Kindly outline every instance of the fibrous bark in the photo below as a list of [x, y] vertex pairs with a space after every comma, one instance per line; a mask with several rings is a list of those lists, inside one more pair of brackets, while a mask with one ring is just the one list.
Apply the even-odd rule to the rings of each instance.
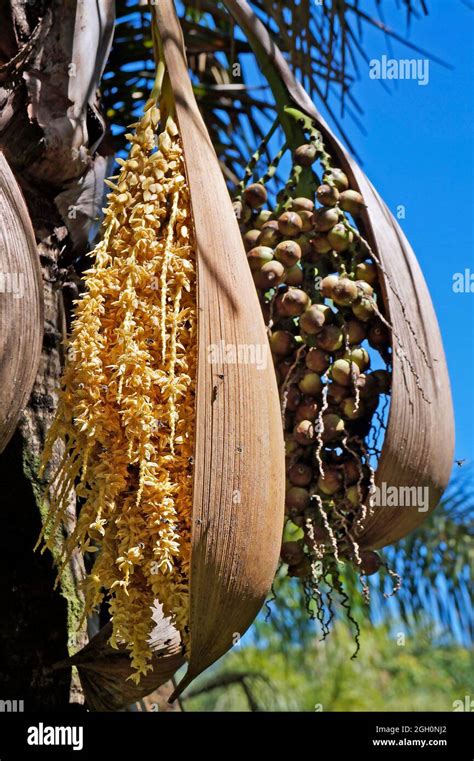
[[[24, 193], [34, 228], [43, 277], [45, 309], [43, 350], [33, 391], [15, 433], [0, 460], [0, 489], [3, 496], [0, 529], [2, 556], [7, 562], [1, 577], [0, 597], [3, 613], [0, 628], [0, 692], [3, 698], [25, 699], [25, 711], [40, 708], [54, 710], [83, 700], [78, 682], [70, 670], [52, 671], [51, 665], [84, 645], [87, 638], [84, 626], [79, 629], [81, 598], [78, 583], [83, 574], [82, 562], [76, 555], [56, 590], [54, 562], [62, 551], [60, 532], [54, 553], [32, 553], [48, 508], [43, 485], [38, 476], [38, 465], [45, 434], [55, 412], [57, 388], [63, 361], [63, 345], [72, 300], [77, 294], [78, 275], [74, 266], [88, 248], [89, 231], [100, 210], [102, 182], [108, 163], [97, 151], [106, 127], [99, 108], [98, 87], [113, 33], [114, 3], [110, 0], [95, 3], [90, 0], [3, 0], [0, 4], [2, 39], [0, 46], [0, 145]], [[75, 497], [71, 494], [70, 525], [75, 521]]]

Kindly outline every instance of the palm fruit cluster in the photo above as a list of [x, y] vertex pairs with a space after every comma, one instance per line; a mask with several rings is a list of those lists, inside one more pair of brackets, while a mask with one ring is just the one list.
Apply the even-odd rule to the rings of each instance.
[[[150, 634], [154, 626], [153, 603], [158, 598], [187, 643], [188, 617], [197, 334], [196, 273], [190, 195], [185, 174], [183, 151], [177, 127], [171, 116], [163, 117], [153, 100], [149, 101], [134, 133], [126, 136], [132, 144], [128, 158], [121, 163], [121, 174], [111, 179], [102, 240], [91, 254], [92, 266], [85, 274], [84, 293], [76, 304], [56, 418], [47, 436], [42, 467], [48, 471], [50, 512], [43, 529], [44, 547], [51, 547], [74, 499], [73, 488], [81, 504], [76, 527], [65, 543], [63, 568], [76, 548], [86, 555], [89, 571], [84, 581], [85, 614], [90, 614], [105, 600], [108, 604], [113, 626], [112, 645], [124, 644], [130, 649], [135, 681], [151, 668]], [[51, 474], [48, 465], [55, 447], [60, 454], [60, 465]]]
[[[379, 451], [376, 431], [383, 429], [390, 390], [391, 328], [383, 313], [378, 267], [357, 225], [365, 203], [361, 194], [351, 188], [347, 175], [334, 165], [318, 133], [310, 130], [310, 139], [294, 151], [291, 178], [272, 201], [265, 182], [276, 174], [273, 170], [258, 181], [242, 186], [234, 205], [267, 328], [280, 391], [286, 450], [286, 508], [287, 522], [281, 556], [290, 576], [300, 577], [304, 585], [311, 583], [313, 590], [340, 559], [353, 564], [362, 576], [377, 572], [382, 562], [376, 552], [358, 550], [357, 534], [372, 509], [370, 497], [374, 483], [374, 468]], [[319, 180], [314, 165], [319, 160], [323, 174]]]

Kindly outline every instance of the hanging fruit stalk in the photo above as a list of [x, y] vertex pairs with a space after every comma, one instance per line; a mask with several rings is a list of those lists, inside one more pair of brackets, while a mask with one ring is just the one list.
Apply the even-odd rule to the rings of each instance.
[[[57, 418], [45, 446], [44, 465], [57, 437], [65, 443], [66, 455], [59, 471], [51, 475], [51, 513], [43, 535], [47, 543], [64, 516], [66, 501], [73, 485], [81, 501], [77, 530], [66, 546], [64, 563], [75, 545], [97, 557], [85, 582], [87, 614], [106, 599], [112, 616], [111, 646], [130, 650], [134, 681], [144, 676], [149, 693], [156, 648], [163, 651], [164, 636], [154, 648], [152, 637], [158, 600], [171, 631], [178, 630], [189, 668], [181, 688], [235, 644], [256, 615], [270, 587], [277, 562], [283, 518], [284, 454], [277, 391], [271, 362], [241, 359], [210, 358], [215, 347], [232, 346], [238, 358], [242, 349], [267, 351], [266, 333], [233, 210], [216, 157], [195, 102], [187, 70], [181, 33], [171, 0], [154, 7], [158, 65], [156, 87], [134, 134], [128, 136], [132, 146], [119, 176], [112, 179], [102, 241], [92, 254], [93, 263], [85, 278], [85, 293], [77, 304]], [[102, 639], [75, 659], [89, 672], [105, 657]], [[169, 678], [177, 668], [176, 649], [167, 652], [169, 672], [157, 674], [156, 686]]]
[[[368, 436], [380, 422], [385, 426], [385, 414], [379, 410], [381, 395], [386, 409], [391, 380], [391, 329], [386, 318], [375, 263], [368, 256], [366, 243], [353, 223], [364, 206], [363, 196], [350, 190], [348, 177], [335, 166], [311, 120], [295, 108], [286, 111], [308, 138], [292, 152], [293, 163], [287, 187], [280, 189], [272, 206], [264, 178], [243, 188], [234, 205], [240, 216], [243, 237], [257, 244], [246, 252], [267, 325], [279, 385], [287, 451], [286, 536], [301, 536], [283, 543], [281, 557], [291, 576], [298, 576], [319, 604], [319, 582], [331, 573], [336, 574], [334, 559], [352, 561], [363, 576], [378, 570], [377, 554], [360, 548], [356, 537], [365, 519], [374, 511], [368, 498], [374, 483], [374, 470], [379, 452], [376, 441]], [[386, 365], [381, 375], [369, 370], [373, 359], [365, 345], [369, 333], [375, 338], [368, 347]], [[286, 279], [294, 267], [302, 274], [296, 285]], [[321, 179], [316, 172], [316, 161], [321, 167]], [[257, 226], [262, 216], [265, 220], [260, 230]]]
[[[323, 579], [340, 591], [336, 564], [341, 558], [353, 562], [363, 576], [377, 571], [381, 563], [374, 550], [400, 538], [417, 526], [436, 505], [449, 478], [453, 447], [453, 429], [448, 376], [437, 324], [427, 289], [413, 254], [399, 227], [359, 168], [338, 143], [291, 72], [270, 36], [245, 0], [226, 0], [225, 4], [244, 31], [273, 90], [286, 143], [262, 177], [247, 174], [235, 204], [244, 237], [250, 244], [248, 254], [267, 326], [279, 382], [287, 453], [287, 515], [299, 548], [285, 541], [281, 555], [291, 574], [310, 581], [316, 605], [320, 605], [319, 583]], [[401, 488], [428, 487], [430, 505], [397, 507], [375, 506], [371, 497], [376, 487], [384, 484]], [[288, 148], [292, 154], [292, 168], [286, 187], [280, 188], [275, 201], [265, 208], [277, 164]], [[253, 256], [263, 240], [257, 234], [257, 211], [280, 235], [266, 250], [263, 267]], [[249, 208], [248, 193], [260, 201]], [[380, 434], [386, 429], [381, 453], [379, 448]], [[268, 273], [276, 274], [273, 283], [268, 281]], [[437, 426], [443, 431], [441, 447]]]

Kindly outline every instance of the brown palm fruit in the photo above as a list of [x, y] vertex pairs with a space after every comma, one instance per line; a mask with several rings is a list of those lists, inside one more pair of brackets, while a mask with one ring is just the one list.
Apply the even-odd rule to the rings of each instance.
[[324, 467], [324, 474], [320, 475], [317, 482], [317, 487], [321, 493], [327, 496], [331, 496], [338, 492], [341, 488], [343, 483], [343, 474], [338, 468]]
[[327, 237], [318, 233], [316, 236], [312, 238], [310, 242], [313, 249], [317, 254], [324, 254], [329, 253], [332, 249]]
[[315, 227], [318, 232], [327, 232], [337, 224], [339, 220], [339, 212], [337, 208], [321, 208], [314, 211], [313, 219]]
[[373, 374], [367, 374], [361, 373], [355, 382], [355, 386], [358, 390], [361, 398], [365, 399], [377, 394], [378, 392], [378, 384], [376, 378], [373, 377]]
[[371, 551], [364, 551], [360, 553], [361, 563], [359, 567], [362, 572], [363, 573], [368, 576], [376, 573], [380, 568], [383, 562], [377, 552]]
[[[280, 362], [277, 366], [277, 370], [280, 382], [284, 382], [286, 379], [295, 361], [291, 358]], [[270, 342], [271, 345], [271, 339]]]
[[316, 347], [316, 335], [311, 335], [307, 333], [300, 329], [300, 336], [303, 342], [308, 348], [312, 348]]
[[[236, 200], [232, 202], [234, 214], [239, 223], [245, 222], [243, 223], [246, 224], [248, 220], [243, 220], [243, 205], [240, 200]], [[248, 216], [249, 219], [253, 212], [247, 206], [247, 211], [251, 212]]]
[[245, 232], [243, 236], [243, 240], [246, 251], [249, 251], [257, 245], [257, 241], [260, 235], [260, 229], [252, 229]]
[[243, 193], [243, 199], [246, 205], [254, 209], [260, 208], [267, 200], [267, 192], [265, 188], [262, 184], [258, 183], [254, 183], [246, 187]]
[[347, 278], [339, 278], [337, 282], [332, 287], [332, 300], [340, 306], [350, 306], [358, 297], [357, 287], [355, 282]]
[[296, 344], [294, 336], [287, 331], [277, 330], [270, 336], [270, 343], [271, 351], [278, 356], [286, 356], [294, 351]]
[[368, 495], [368, 488], [363, 484], [354, 483], [345, 490], [345, 496], [348, 501], [353, 507], [357, 507], [365, 502]]
[[278, 292], [274, 299], [273, 306], [273, 315], [274, 321], [276, 317], [283, 318], [287, 317], [285, 308], [282, 302], [284, 294], [283, 292]]
[[348, 388], [337, 383], [333, 382], [328, 385], [327, 399], [330, 404], [338, 405], [348, 396], [349, 392]]
[[351, 362], [345, 359], [337, 359], [330, 369], [331, 378], [340, 385], [345, 386], [349, 386], [353, 384], [360, 375], [360, 370], [357, 364], [353, 361]]
[[366, 322], [371, 319], [374, 314], [374, 306], [372, 302], [368, 299], [363, 297], [354, 302], [351, 306], [354, 316], [361, 321]]
[[307, 395], [311, 396], [315, 396], [319, 395], [322, 391], [323, 385], [320, 376], [316, 373], [310, 371], [306, 371], [298, 383], [298, 386], [301, 392]]
[[325, 324], [328, 325], [332, 322], [335, 315], [335, 313], [330, 306], [322, 303], [318, 304], [317, 305], [321, 312], [322, 311], [325, 317]]
[[289, 566], [288, 571], [288, 576], [292, 577], [301, 578], [306, 578], [310, 577], [312, 572], [311, 563], [310, 559], [306, 555], [302, 562], [295, 565]]
[[267, 209], [261, 209], [257, 215], [254, 221], [254, 226], [261, 230], [265, 224], [271, 221], [272, 212]]
[[310, 494], [305, 488], [293, 486], [286, 492], [285, 501], [285, 507], [288, 511], [292, 511], [295, 514], [301, 513], [310, 505]]
[[304, 463], [299, 462], [292, 465], [288, 472], [289, 478], [292, 484], [299, 487], [304, 487], [309, 485], [313, 477], [313, 473], [312, 468], [308, 465]]
[[321, 184], [317, 189], [316, 194], [318, 202], [322, 205], [331, 207], [336, 205], [339, 199], [339, 192], [337, 188], [333, 186], [326, 184]]
[[307, 256], [312, 253], [311, 238], [314, 232], [309, 233], [305, 233], [298, 236], [293, 239], [300, 247], [303, 257]]
[[[325, 544], [330, 542], [330, 537], [329, 533], [325, 527], [314, 523], [314, 511], [310, 509], [305, 512], [305, 521], [307, 517], [313, 520], [311, 530], [305, 530], [305, 534], [306, 534], [310, 543], [313, 541], [319, 544]], [[311, 515], [308, 514], [311, 510]], [[305, 529], [305, 525], [303, 528]]]
[[368, 341], [371, 347], [377, 349], [384, 348], [390, 346], [391, 340], [390, 332], [387, 327], [382, 322], [377, 322], [369, 328], [368, 335]]
[[303, 420], [298, 423], [295, 427], [293, 432], [295, 440], [297, 441], [297, 443], [303, 446], [308, 446], [312, 444], [316, 441], [317, 435], [315, 424], [311, 421], [307, 420]]
[[373, 372], [368, 376], [376, 379], [379, 392], [383, 394], [389, 394], [391, 387], [391, 376], [389, 372], [385, 370], [377, 370]]
[[297, 212], [302, 222], [302, 232], [307, 233], [313, 230], [313, 212], [308, 210], [302, 210]]
[[295, 149], [293, 158], [295, 164], [307, 167], [313, 164], [317, 157], [317, 149], [315, 145], [309, 144], [303, 144]]
[[358, 403], [354, 397], [348, 397], [341, 402], [340, 408], [343, 415], [346, 419], [351, 420], [355, 420], [363, 417], [365, 413], [365, 409], [363, 401], [359, 400]]
[[249, 205], [245, 205], [242, 209], [240, 216], [238, 216], [239, 223], [242, 225], [247, 226], [250, 224], [253, 215], [252, 213], [252, 209]]
[[318, 416], [319, 408], [318, 404], [312, 400], [310, 401], [306, 400], [298, 406], [296, 410], [295, 417], [297, 423], [303, 420], [308, 420], [314, 422]]
[[348, 189], [340, 193], [339, 202], [340, 207], [353, 216], [359, 215], [366, 206], [362, 195], [356, 191]]
[[364, 398], [363, 402], [367, 418], [371, 417], [377, 408], [379, 404], [380, 400], [380, 395], [378, 391], [376, 393], [368, 397]]
[[286, 272], [285, 281], [287, 285], [292, 286], [297, 286], [302, 285], [304, 279], [304, 275], [301, 265], [297, 264], [289, 268]]
[[250, 267], [252, 271], [256, 271], [261, 269], [263, 265], [273, 260], [273, 249], [269, 247], [265, 246], [256, 246], [248, 251], [247, 256], [248, 261]]
[[338, 325], [325, 325], [321, 331], [318, 334], [316, 339], [318, 348], [322, 349], [324, 351], [332, 353], [337, 350], [342, 346], [344, 339], [343, 333]]
[[[303, 528], [305, 523], [305, 521], [304, 514], [298, 514], [300, 515], [292, 516], [291, 519], [292, 523], [298, 527]], [[290, 573], [292, 567], [288, 567], [288, 575], [292, 575]], [[298, 566], [293, 566], [294, 569]]]
[[272, 220], [269, 222], [264, 224], [260, 232], [258, 240], [258, 246], [268, 246], [272, 248], [275, 248], [282, 238], [282, 236], [278, 228], [278, 224], [276, 220]]
[[301, 218], [298, 213], [290, 211], [284, 211], [278, 219], [278, 225], [280, 233], [286, 236], [293, 237], [299, 234], [302, 230], [303, 224]]
[[359, 480], [361, 475], [360, 468], [360, 463], [354, 458], [352, 458], [343, 463], [343, 469], [345, 481], [347, 485], [351, 485], [357, 483]]
[[292, 432], [287, 432], [284, 434], [285, 448], [285, 456], [294, 458], [298, 457], [302, 455], [304, 451], [298, 444], [294, 439]]
[[314, 335], [320, 332], [325, 325], [326, 319], [324, 311], [318, 307], [320, 306], [315, 304], [308, 308], [305, 312], [301, 314], [299, 323], [302, 330], [309, 335]]
[[356, 284], [358, 292], [360, 298], [373, 296], [373, 289], [370, 284], [363, 280], [356, 280]]
[[291, 268], [301, 260], [302, 254], [300, 245], [295, 240], [286, 240], [278, 243], [276, 246], [274, 254], [276, 260], [282, 263], [286, 267]]
[[362, 504], [362, 498], [361, 489], [356, 482], [348, 487], [345, 491], [345, 499], [349, 502], [351, 506], [355, 508]]
[[328, 241], [332, 249], [339, 253], [346, 251], [353, 242], [353, 233], [342, 223], [338, 223], [331, 228], [327, 234]]
[[308, 307], [310, 303], [309, 297], [303, 290], [296, 288], [289, 288], [284, 294], [282, 294], [279, 303], [279, 309], [281, 308], [283, 314], [293, 317], [301, 315]]
[[324, 176], [324, 182], [334, 185], [339, 191], [346, 191], [349, 187], [349, 181], [347, 177], [343, 171], [337, 168], [333, 168], [330, 173]]
[[343, 419], [338, 415], [334, 413], [326, 413], [322, 418], [323, 429], [321, 435], [323, 442], [326, 443], [337, 441], [344, 435], [345, 428]]
[[361, 372], [367, 369], [370, 365], [370, 357], [366, 349], [360, 346], [355, 345], [349, 350], [344, 353], [343, 358], [349, 361], [355, 362]]
[[296, 386], [292, 385], [287, 391], [286, 396], [286, 409], [292, 412], [297, 410], [301, 402], [301, 395], [299, 391]]
[[295, 212], [306, 211], [314, 211], [314, 204], [312, 200], [307, 198], [299, 197], [292, 200], [290, 204], [290, 210]]
[[329, 275], [324, 278], [321, 282], [321, 292], [324, 297], [332, 299], [333, 297], [333, 290], [335, 286], [339, 283], [339, 277], [334, 274], [333, 275]]
[[367, 329], [364, 324], [357, 320], [349, 320], [345, 323], [345, 327], [349, 344], [360, 344], [367, 336]]
[[296, 565], [304, 560], [305, 555], [303, 547], [301, 542], [293, 541], [287, 541], [282, 544], [281, 551], [280, 555], [283, 562], [289, 565]]
[[261, 290], [265, 290], [277, 286], [283, 282], [285, 277], [285, 270], [282, 264], [277, 261], [270, 261], [263, 265], [260, 269], [253, 272], [254, 281], [257, 287]]
[[324, 352], [317, 348], [310, 348], [307, 353], [305, 359], [306, 367], [311, 370], [320, 374], [324, 374], [330, 366], [330, 357], [328, 353]]
[[377, 282], [378, 276], [377, 269], [375, 264], [371, 262], [360, 262], [356, 267], [355, 275], [357, 280], [361, 280], [366, 282], [373, 286]]

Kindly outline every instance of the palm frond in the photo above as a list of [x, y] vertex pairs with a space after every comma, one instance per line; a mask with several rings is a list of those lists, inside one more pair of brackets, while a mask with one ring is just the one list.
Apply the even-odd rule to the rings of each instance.
[[[374, 28], [384, 36], [389, 53], [393, 42], [404, 45], [421, 55], [429, 55], [386, 23], [384, 13], [389, 0], [367, 0], [363, 9], [359, 0], [301, 0], [290, 5], [282, 0], [252, 0], [251, 4], [287, 57], [294, 71], [313, 98], [325, 108], [348, 145], [347, 129], [343, 128], [341, 117], [344, 113], [363, 131], [362, 106], [354, 88], [370, 60], [362, 38], [366, 29]], [[249, 156], [256, 147], [250, 142], [254, 134], [259, 140], [272, 123], [271, 100], [264, 79], [255, 89], [255, 79], [258, 75], [253, 54], [245, 38], [235, 26], [222, 1], [200, 0], [177, 1], [197, 99], [229, 184], [234, 185], [234, 178], [240, 178], [247, 160], [242, 151], [249, 145]], [[136, 6], [132, 0], [117, 0], [117, 32], [103, 84], [103, 98], [116, 135], [124, 132], [124, 126], [134, 121], [146, 98], [154, 78], [149, 6]], [[412, 19], [422, 18], [428, 11], [428, 0], [397, 0], [398, 11], [406, 13], [407, 29]], [[433, 61], [446, 65], [440, 58], [430, 55]], [[384, 89], [389, 89], [383, 80], [379, 80]], [[337, 101], [340, 105], [340, 116], [336, 112]], [[236, 144], [243, 147], [235, 151]]]

